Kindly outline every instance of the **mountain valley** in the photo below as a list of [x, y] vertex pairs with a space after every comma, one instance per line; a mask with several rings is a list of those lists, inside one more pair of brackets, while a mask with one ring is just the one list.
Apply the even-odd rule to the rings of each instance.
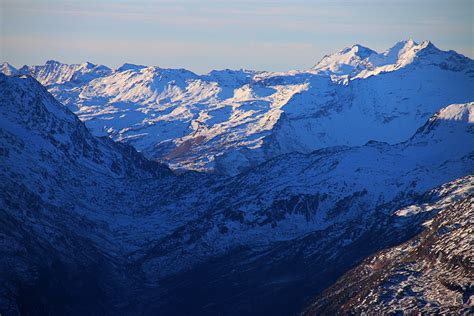
[[282, 73], [244, 70], [218, 70], [201, 76], [184, 69], [167, 69], [129, 64], [114, 69], [89, 63], [69, 65], [49, 60], [45, 65], [16, 68], [5, 62], [0, 68], [0, 275], [0, 313], [7, 315], [27, 314], [256, 315], [395, 313], [401, 311], [470, 313], [474, 301], [472, 255], [472, 199], [474, 192], [474, 61], [453, 51], [441, 51], [428, 41], [417, 43], [407, 39], [381, 54], [358, 44], [325, 57], [309, 70]]

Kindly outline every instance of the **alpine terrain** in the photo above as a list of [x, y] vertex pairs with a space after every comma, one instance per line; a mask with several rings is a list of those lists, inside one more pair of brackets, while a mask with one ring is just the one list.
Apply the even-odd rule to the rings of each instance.
[[306, 315], [416, 313], [469, 313], [473, 311], [474, 249], [473, 218], [474, 178], [474, 61], [453, 51], [442, 51], [428, 41], [417, 43], [407, 39], [380, 53], [357, 44], [325, 57], [309, 70], [281, 73], [245, 70], [216, 70], [202, 76], [183, 69], [167, 69], [129, 64], [114, 69], [89, 63], [68, 65], [50, 60], [44, 65], [16, 68], [7, 63], [1, 65], [0, 90], [0, 314], [5, 315], [110, 315]]
[[130, 143], [149, 158], [166, 162], [174, 169], [213, 170], [220, 173], [233, 175], [281, 154], [293, 152], [309, 153], [315, 150], [331, 146], [360, 146], [371, 140], [395, 143], [405, 140], [436, 111], [450, 104], [474, 101], [474, 61], [452, 51], [441, 51], [428, 41], [416, 43], [411, 39], [396, 44], [385, 52], [379, 53], [357, 44], [325, 57], [309, 70], [282, 73], [242, 70], [227, 70], [213, 71], [205, 75], [198, 75], [183, 69], [166, 69], [126, 64], [114, 70], [90, 63], [66, 65], [52, 60], [41, 66], [24, 66], [17, 70], [5, 63], [1, 68], [5, 74], [17, 73], [30, 75], [38, 80], [61, 102], [74, 112], [96, 136], [108, 136], [117, 141]]

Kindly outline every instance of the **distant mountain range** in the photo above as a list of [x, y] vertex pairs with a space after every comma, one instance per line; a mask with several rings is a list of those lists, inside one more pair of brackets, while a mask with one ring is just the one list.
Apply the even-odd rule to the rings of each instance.
[[310, 70], [281, 73], [240, 70], [213, 71], [206, 75], [198, 75], [183, 69], [166, 69], [126, 64], [114, 70], [90, 63], [70, 65], [49, 61], [43, 66], [25, 66], [17, 70], [5, 63], [1, 68], [5, 74], [28, 74], [37, 79], [61, 102], [69, 107], [98, 136], [108, 135], [115, 140], [130, 143], [149, 158], [168, 163], [172, 168], [213, 171], [233, 175], [278, 155], [295, 151], [306, 153], [329, 146], [359, 146], [371, 140], [395, 143], [407, 138], [436, 111], [452, 103], [464, 103], [474, 100], [474, 61], [453, 51], [441, 51], [428, 41], [418, 44], [411, 40], [397, 43], [387, 51], [379, 53], [358, 44], [325, 57]]
[[410, 311], [463, 313], [472, 309], [472, 197], [474, 193], [474, 61], [452, 51], [443, 52], [428, 42], [403, 41], [382, 54], [357, 45], [325, 57], [311, 70], [282, 73], [223, 70], [200, 76], [183, 69], [174, 70], [126, 64], [115, 70], [92, 64], [66, 65], [51, 61], [42, 66], [27, 66], [17, 69], [5, 63], [0, 74], [0, 280], [0, 314], [228, 315], [355, 314], [364, 312], [370, 314]]

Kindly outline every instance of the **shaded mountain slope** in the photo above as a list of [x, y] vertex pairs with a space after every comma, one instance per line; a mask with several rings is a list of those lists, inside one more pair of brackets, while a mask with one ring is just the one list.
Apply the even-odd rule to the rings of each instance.
[[[3, 314], [48, 310], [55, 314], [108, 313], [112, 314], [189, 312], [206, 314], [210, 311], [232, 314], [268, 312], [285, 313], [298, 310], [303, 300], [316, 294], [365, 257], [379, 250], [402, 242], [418, 228], [416, 220], [395, 225], [389, 220], [394, 210], [420, 201], [426, 192], [434, 189], [433, 197], [444, 196], [436, 187], [472, 173], [474, 140], [472, 126], [473, 104], [454, 104], [440, 111], [408, 140], [395, 145], [373, 142], [357, 147], [333, 147], [306, 154], [292, 153], [278, 156], [235, 177], [229, 177], [191, 172], [175, 175], [166, 166], [149, 161], [129, 146], [93, 136], [76, 116], [54, 99], [37, 81], [30, 77], [0, 75], [0, 170], [1, 240], [0, 273], [6, 285], [1, 289], [0, 300]], [[366, 242], [380, 235], [386, 236], [373, 243]], [[396, 228], [398, 234], [382, 235]], [[199, 295], [190, 289], [202, 289]], [[260, 302], [259, 309], [254, 308], [256, 301]], [[289, 296], [286, 309], [282, 305]]]

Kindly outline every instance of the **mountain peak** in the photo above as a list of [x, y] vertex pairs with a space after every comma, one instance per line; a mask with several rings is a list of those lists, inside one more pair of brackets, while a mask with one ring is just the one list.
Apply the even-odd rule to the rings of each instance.
[[[425, 40], [418, 44], [412, 39], [407, 39], [398, 42], [386, 51], [379, 53], [358, 43], [332, 54], [324, 56], [312, 69], [318, 72], [334, 75], [338, 78], [347, 77], [364, 77], [370, 74], [391, 71], [405, 66], [413, 62], [417, 57], [424, 56], [428, 54], [436, 54], [442, 52], [430, 40]], [[438, 58], [442, 59], [445, 57], [441, 56]]]
[[3, 62], [5, 63], [0, 64], [0, 73], [1, 73], [8, 76], [14, 75], [18, 73], [18, 70], [10, 64], [7, 62]]
[[373, 54], [376, 54], [377, 52], [367, 47], [363, 46], [359, 44], [355, 44], [351, 46], [338, 51], [335, 53], [323, 57], [323, 60], [326, 59], [340, 58], [342, 56], [352, 57], [355, 56], [359, 57], [360, 59], [364, 59]]
[[[30, 76], [11, 77], [0, 74], [0, 83], [3, 91], [11, 92], [11, 94], [13, 99], [10, 108], [8, 108], [8, 113], [12, 119], [15, 115], [22, 120], [26, 120], [30, 117], [36, 117], [40, 113], [48, 112], [57, 119], [60, 120], [72, 122], [80, 122], [74, 114], [68, 109], [57, 102], [53, 96], [49, 93], [45, 87], [40, 84], [37, 80]], [[41, 131], [47, 122], [43, 122], [35, 121], [35, 124], [31, 125]], [[21, 90], [21, 94], [17, 92]], [[43, 125], [39, 123], [44, 123]]]
[[410, 37], [409, 39], [405, 39], [398, 42], [393, 46], [401, 45], [404, 46], [408, 45], [409, 46], [418, 45], [418, 43], [412, 39]]
[[[358, 56], [362, 59], [364, 59], [368, 57], [373, 54], [376, 54], [377, 52], [367, 47], [363, 46], [359, 44], [354, 44], [350, 49], [349, 51], [354, 54]], [[344, 49], [347, 50], [347, 49], [348, 48]]]
[[463, 104], [453, 104], [446, 107], [440, 110], [434, 117], [439, 120], [452, 121], [461, 121], [469, 123], [474, 123], [474, 102]]
[[414, 56], [414, 53], [409, 53], [415, 48], [419, 45], [412, 39], [407, 40], [403, 40], [396, 43], [390, 48], [383, 52], [379, 54], [374, 54], [370, 60], [371, 64], [375, 67], [391, 65], [400, 64], [402, 60], [410, 63]]
[[423, 40], [420, 44], [421, 46], [426, 47], [435, 47], [433, 43], [429, 40]]
[[371, 49], [358, 44], [356, 44], [350, 47], [347, 47], [335, 53], [328, 55], [324, 56], [312, 69], [320, 72], [333, 74], [340, 75], [348, 75], [360, 68], [364, 68], [365, 60], [370, 56], [378, 53]]
[[142, 69], [147, 68], [147, 66], [135, 64], [129, 63], [124, 63], [124, 64], [116, 69], [117, 72], [127, 71], [128, 70], [132, 70], [137, 71]]
[[46, 65], [57, 65], [62, 64], [61, 62], [54, 60], [47, 60], [45, 64]]
[[434, 52], [440, 52], [441, 50], [437, 47], [429, 40], [423, 40], [418, 46], [420, 51], [423, 50], [423, 51]]
[[151, 73], [155, 75], [166, 76], [176, 76], [179, 78], [196, 78], [197, 76], [196, 74], [191, 71], [188, 70], [183, 68], [162, 68], [158, 66], [149, 66], [151, 67], [146, 67], [145, 71]]
[[76, 160], [74, 164], [114, 176], [129, 176], [152, 177], [172, 174], [166, 166], [147, 160], [132, 147], [126, 144], [116, 143], [107, 138], [95, 138], [81, 121], [71, 111], [56, 100], [37, 80], [30, 76], [13, 77], [0, 74], [0, 125], [14, 134], [22, 130], [28, 130], [28, 135], [22, 132], [18, 135], [24, 136], [25, 143], [34, 139], [41, 142], [41, 150], [50, 150], [54, 153], [47, 157], [64, 155], [70, 159]]
[[418, 45], [418, 43], [411, 39], [406, 39], [408, 40], [403, 40], [398, 42], [385, 52], [385, 53], [389, 52], [394, 51], [406, 50]]
[[96, 67], [97, 65], [87, 61], [83, 63], [82, 62], [81, 66], [87, 69], [90, 69]]
[[42, 84], [47, 86], [55, 84], [62, 84], [73, 81], [78, 82], [83, 82], [101, 76], [110, 74], [112, 72], [108, 67], [87, 62], [80, 64], [65, 64], [55, 60], [47, 60], [44, 65], [38, 65], [30, 66], [26, 65], [19, 69], [19, 73], [32, 76]]

